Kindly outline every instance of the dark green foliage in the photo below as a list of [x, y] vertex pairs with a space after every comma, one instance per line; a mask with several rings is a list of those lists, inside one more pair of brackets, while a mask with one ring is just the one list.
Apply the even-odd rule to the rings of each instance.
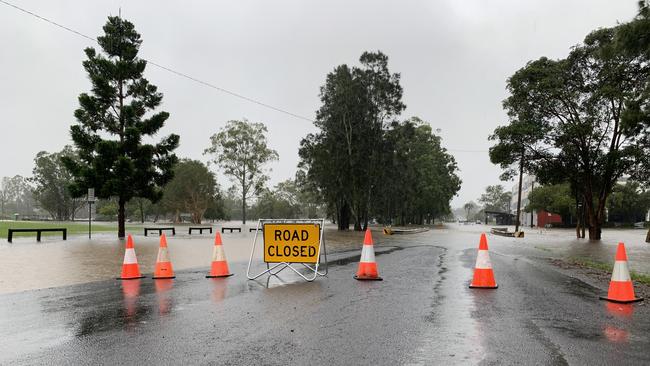
[[529, 193], [528, 198], [529, 202], [525, 209], [528, 212], [542, 210], [561, 215], [564, 223], [569, 224], [572, 218], [576, 217], [576, 204], [575, 197], [568, 182], [563, 184], [549, 185], [537, 187]]
[[201, 224], [203, 218], [205, 213], [209, 207], [215, 206], [215, 202], [218, 198], [218, 189], [215, 177], [202, 162], [194, 160], [182, 159], [174, 168], [174, 178], [164, 187], [163, 202], [163, 206], [168, 210], [174, 213], [174, 221], [178, 223], [181, 213], [190, 213], [192, 223]]
[[135, 30], [133, 24], [119, 17], [109, 17], [103, 29], [105, 34], [97, 39], [106, 56], [89, 47], [85, 51], [87, 58], [83, 65], [92, 84], [91, 93], [82, 93], [79, 97], [80, 108], [74, 112], [78, 123], [70, 128], [71, 135], [80, 155], [78, 160], [66, 158], [64, 162], [75, 178], [70, 190], [75, 197], [83, 196], [88, 188], [95, 188], [96, 196], [100, 198], [117, 197], [118, 211], [118, 237], [124, 237], [125, 204], [134, 197], [146, 198], [155, 203], [162, 197], [161, 187], [172, 178], [174, 165], [177, 159], [173, 152], [179, 142], [179, 137], [173, 134], [163, 138], [156, 144], [143, 143], [143, 139], [148, 136], [154, 136], [163, 126], [170, 115], [166, 112], [153, 112], [162, 102], [162, 94], [142, 76], [147, 62], [137, 57], [141, 41], [140, 36]]
[[647, 213], [650, 208], [650, 191], [643, 191], [639, 183], [632, 181], [627, 181], [626, 184], [617, 184], [614, 188], [612, 193], [607, 202], [609, 222], [627, 223], [631, 224], [642, 221], [645, 221]]
[[477, 200], [483, 205], [484, 210], [503, 212], [510, 212], [510, 204], [513, 193], [504, 191], [504, 187], [501, 185], [486, 186], [486, 192]]
[[434, 219], [450, 213], [449, 202], [460, 188], [461, 180], [456, 176], [457, 168], [455, 160], [441, 145], [441, 138], [433, 134], [430, 125], [416, 117], [401, 123], [394, 122], [384, 133], [383, 146], [381, 151], [381, 165], [376, 173], [379, 177], [371, 210], [372, 215], [381, 222], [390, 224], [394, 223], [398, 225], [432, 223]]
[[419, 223], [449, 211], [448, 198], [454, 195], [460, 182], [454, 174], [456, 168], [452, 158], [440, 147], [439, 137], [433, 135], [429, 126], [416, 119], [402, 123], [393, 122], [404, 109], [399, 74], [391, 74], [388, 69], [388, 57], [380, 52], [365, 52], [360, 59], [361, 67], [338, 66], [327, 75], [325, 85], [321, 87], [320, 96], [322, 105], [317, 114], [316, 126], [320, 131], [309, 135], [302, 140], [299, 154], [301, 158], [300, 167], [306, 173], [304, 181], [307, 187], [327, 204], [329, 214], [338, 224], [339, 230], [347, 230], [351, 220], [356, 231], [365, 228], [371, 216], [388, 223], [397, 218], [399, 223]]
[[590, 239], [600, 239], [607, 199], [616, 181], [624, 174], [640, 177], [648, 170], [647, 162], [650, 151], [646, 122], [642, 119], [629, 117], [638, 113], [637, 105], [645, 103], [649, 69], [647, 61], [637, 55], [624, 52], [618, 38], [621, 27], [595, 30], [585, 38], [584, 43], [573, 48], [566, 59], [552, 60], [544, 57], [529, 63], [508, 79], [509, 97], [503, 102], [511, 121], [509, 125], [497, 128], [491, 138], [498, 142], [490, 151], [491, 161], [506, 169], [506, 176], [511, 176], [513, 164], [523, 158], [525, 171], [536, 175], [540, 184], [557, 184], [568, 182], [585, 207]]

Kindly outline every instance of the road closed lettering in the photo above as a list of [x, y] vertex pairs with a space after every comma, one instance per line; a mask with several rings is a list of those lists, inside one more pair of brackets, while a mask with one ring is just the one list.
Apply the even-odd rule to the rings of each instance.
[[318, 260], [320, 241], [320, 225], [310, 224], [292, 224], [278, 223], [278, 224], [266, 223], [263, 228], [264, 244], [264, 260], [268, 263], [288, 262], [295, 263], [316, 263]]

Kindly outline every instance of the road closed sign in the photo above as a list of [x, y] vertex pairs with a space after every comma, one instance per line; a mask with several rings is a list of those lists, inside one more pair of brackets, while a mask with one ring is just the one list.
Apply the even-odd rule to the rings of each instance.
[[320, 242], [320, 225], [311, 223], [264, 223], [263, 228], [264, 252], [264, 261], [268, 263], [279, 263], [283, 262], [292, 263], [317, 263], [319, 254]]

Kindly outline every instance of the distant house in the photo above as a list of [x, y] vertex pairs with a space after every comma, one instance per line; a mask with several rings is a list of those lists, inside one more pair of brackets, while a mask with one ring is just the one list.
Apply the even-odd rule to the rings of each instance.
[[[528, 197], [534, 188], [536, 183], [536, 177], [532, 175], [523, 175], [522, 180], [521, 209], [520, 216], [520, 224], [525, 227], [545, 227], [547, 224], [562, 223], [562, 217], [558, 214], [552, 213], [542, 210], [532, 212], [525, 212], [524, 209], [528, 205], [529, 201]], [[512, 200], [510, 205], [512, 213], [516, 219], [516, 214], [518, 195], [518, 182], [516, 182], [512, 189]]]

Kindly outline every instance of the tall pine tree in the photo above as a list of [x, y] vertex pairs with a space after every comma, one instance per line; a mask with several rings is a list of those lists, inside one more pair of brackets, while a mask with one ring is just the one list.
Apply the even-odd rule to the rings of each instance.
[[82, 93], [79, 97], [80, 108], [74, 114], [78, 122], [70, 128], [71, 136], [79, 152], [79, 160], [64, 159], [64, 163], [76, 178], [69, 188], [74, 196], [82, 196], [88, 188], [94, 187], [96, 195], [100, 198], [116, 197], [118, 204], [118, 238], [125, 238], [125, 205], [133, 197], [147, 198], [154, 202], [162, 197], [161, 187], [172, 178], [174, 165], [178, 160], [173, 151], [179, 144], [179, 136], [174, 134], [164, 137], [156, 144], [147, 144], [142, 141], [145, 136], [154, 136], [163, 126], [170, 114], [164, 111], [154, 112], [162, 100], [162, 94], [142, 76], [147, 62], [137, 57], [142, 38], [135, 30], [133, 24], [119, 17], [110, 17], [103, 28], [105, 35], [96, 38], [106, 56], [99, 53], [93, 48], [84, 49], [88, 59], [82, 63], [92, 84], [91, 93]]

